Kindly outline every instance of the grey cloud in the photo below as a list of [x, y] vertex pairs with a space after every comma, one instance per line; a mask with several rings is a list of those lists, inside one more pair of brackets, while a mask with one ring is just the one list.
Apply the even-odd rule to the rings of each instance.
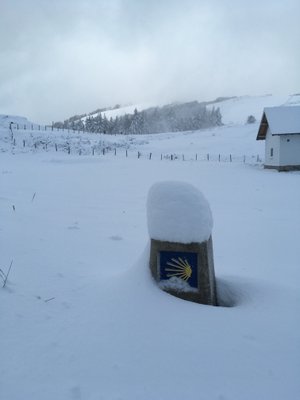
[[300, 6], [298, 0], [288, 0], [284, 2], [264, 0], [249, 2], [209, 0], [166, 1], [118, 0], [105, 1], [29, 0], [4, 0], [0, 17], [0, 113], [19, 113], [41, 122], [62, 119], [76, 113], [87, 112], [97, 107], [129, 102], [152, 101], [164, 102], [177, 100], [208, 99], [224, 95], [261, 94], [273, 92], [287, 93], [299, 90], [300, 79], [299, 72], [300, 57], [298, 47]]

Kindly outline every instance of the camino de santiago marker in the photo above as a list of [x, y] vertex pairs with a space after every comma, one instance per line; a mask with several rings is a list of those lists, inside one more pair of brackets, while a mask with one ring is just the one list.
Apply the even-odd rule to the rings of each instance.
[[173, 181], [169, 182], [160, 182], [153, 185], [148, 194], [147, 206], [148, 228], [151, 240], [150, 261], [150, 267], [152, 275], [162, 290], [183, 299], [199, 303], [211, 305], [217, 305], [216, 289], [213, 256], [213, 251], [211, 233], [213, 224], [211, 211], [208, 202], [197, 188], [187, 183]]

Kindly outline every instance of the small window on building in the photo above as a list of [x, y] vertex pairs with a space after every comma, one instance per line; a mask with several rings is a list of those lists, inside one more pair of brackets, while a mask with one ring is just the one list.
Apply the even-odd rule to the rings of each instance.
[[270, 151], [270, 156], [273, 157], [273, 148], [271, 148]]

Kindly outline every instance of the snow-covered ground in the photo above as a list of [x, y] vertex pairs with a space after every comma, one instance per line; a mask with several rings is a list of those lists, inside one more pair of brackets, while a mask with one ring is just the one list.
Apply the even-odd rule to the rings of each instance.
[[220, 157], [223, 161], [231, 159], [240, 161], [246, 158], [247, 162], [257, 161], [257, 156], [262, 159], [264, 152], [264, 143], [256, 140], [258, 123], [246, 125], [226, 125], [205, 130], [147, 135], [110, 135], [61, 131], [21, 129], [17, 129], [12, 125], [12, 133], [9, 128], [0, 126], [0, 153], [9, 152], [13, 154], [50, 152], [67, 153], [73, 155], [96, 155], [111, 154], [124, 158], [127, 150], [127, 156], [136, 158], [138, 151], [141, 157], [149, 158], [150, 154], [152, 159], [168, 158], [172, 155], [177, 158], [182, 159], [206, 160], [209, 155], [209, 160], [216, 160]]
[[[299, 281], [300, 172], [282, 173], [263, 169], [261, 163], [180, 161], [174, 162], [158, 158], [114, 156], [113, 151], [104, 157], [55, 151], [53, 146], [25, 151], [22, 145], [23, 136], [17, 137], [15, 146], [7, 127], [0, 130], [0, 268], [6, 273], [13, 259], [7, 285], [0, 289], [1, 356], [0, 361], [0, 398], [4, 400], [76, 400], [125, 399], [164, 400], [168, 399], [212, 400], [295, 400], [300, 395], [300, 304]], [[214, 221], [213, 235], [215, 263], [219, 300], [230, 307], [216, 307], [194, 304], [173, 297], [160, 290], [152, 280], [148, 267], [149, 250], [146, 211], [146, 200], [149, 189], [156, 181], [184, 181], [201, 190], [209, 202]], [[257, 125], [239, 125], [234, 121], [234, 125], [208, 131], [122, 139], [133, 149], [161, 154], [166, 148], [191, 154], [203, 151], [212, 153], [261, 154], [255, 141]], [[113, 144], [122, 138], [112, 137]]]

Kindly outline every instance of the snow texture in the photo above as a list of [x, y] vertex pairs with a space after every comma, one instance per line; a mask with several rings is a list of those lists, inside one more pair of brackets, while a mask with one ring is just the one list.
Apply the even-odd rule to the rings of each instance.
[[27, 118], [20, 116], [9, 115], [5, 115], [1, 114], [0, 117], [0, 127], [9, 127], [10, 123], [19, 124], [28, 124], [30, 123]]
[[159, 281], [158, 285], [162, 290], [171, 289], [176, 290], [182, 292], [195, 292], [199, 291], [197, 289], [190, 286], [189, 283], [178, 277], [174, 276], [169, 279]]
[[148, 230], [151, 238], [156, 240], [183, 243], [203, 242], [208, 240], [211, 235], [213, 224], [212, 214], [208, 202], [201, 192], [194, 186], [184, 182], [170, 181], [156, 183], [152, 186], [149, 191], [147, 203]]

